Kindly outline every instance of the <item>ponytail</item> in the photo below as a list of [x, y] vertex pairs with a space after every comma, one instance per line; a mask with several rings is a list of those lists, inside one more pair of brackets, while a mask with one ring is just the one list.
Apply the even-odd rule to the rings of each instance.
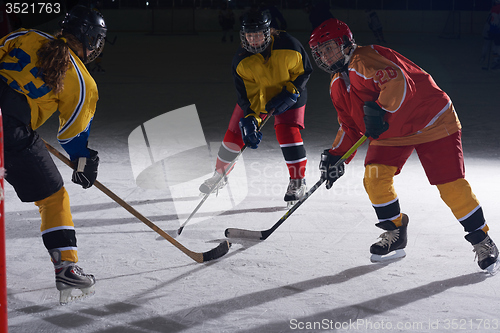
[[54, 92], [56, 94], [62, 91], [64, 87], [64, 79], [67, 71], [70, 65], [70, 44], [74, 43], [74, 37], [70, 35], [64, 36], [60, 33], [56, 37], [56, 38], [43, 44], [37, 53], [38, 59], [37, 67], [41, 69], [41, 74], [45, 84], [51, 88]]

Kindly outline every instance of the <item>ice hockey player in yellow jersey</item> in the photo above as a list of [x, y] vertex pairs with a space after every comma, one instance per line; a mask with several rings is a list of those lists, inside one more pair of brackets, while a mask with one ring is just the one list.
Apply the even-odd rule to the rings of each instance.
[[[95, 279], [93, 275], [87, 274], [78, 266], [77, 245], [68, 196], [63, 183], [63, 179], [36, 130], [58, 110], [59, 116], [58, 140], [76, 166], [71, 180], [85, 188], [91, 187], [96, 179], [99, 160], [97, 151], [88, 148], [88, 137], [98, 98], [97, 86], [85, 66], [100, 54], [104, 45], [107, 28], [101, 13], [82, 6], [75, 6], [66, 15], [61, 23], [61, 30], [53, 36], [42, 31], [21, 29], [7, 35], [0, 40], [0, 104], [3, 120], [6, 179], [14, 188], [21, 201], [35, 203], [40, 212], [42, 240], [49, 253], [55, 268], [56, 286], [59, 291], [61, 304], [93, 294]], [[82, 290], [76, 295], [71, 295], [74, 289]]]

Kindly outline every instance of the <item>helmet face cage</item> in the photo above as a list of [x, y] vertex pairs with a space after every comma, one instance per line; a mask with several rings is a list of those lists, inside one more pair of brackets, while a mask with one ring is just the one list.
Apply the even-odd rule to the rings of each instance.
[[[240, 32], [240, 37], [241, 43], [243, 48], [249, 52], [256, 54], [264, 51], [271, 43], [271, 38], [270, 29], [269, 27], [263, 30], [251, 32], [246, 32], [242, 30]], [[253, 36], [251, 35], [256, 35], [260, 36], [259, 40], [262, 39], [261, 43], [257, 45], [253, 45], [249, 42], [247, 37]]]
[[353, 49], [347, 50], [353, 45], [353, 41], [349, 40], [347, 36], [344, 36], [344, 40], [341, 42], [337, 39], [331, 39], [317, 45], [311, 49], [312, 56], [319, 68], [331, 74], [334, 74], [343, 70], [349, 62]]
[[[75, 6], [65, 17], [60, 24], [63, 30], [75, 36], [82, 44], [84, 62], [88, 63], [96, 59], [101, 53], [105, 43], [107, 28], [101, 13], [82, 6]], [[92, 52], [87, 55], [87, 50]]]
[[[242, 23], [240, 33], [240, 40], [243, 48], [249, 52], [254, 53], [259, 53], [264, 51], [271, 43], [271, 38], [270, 25], [271, 21], [267, 14], [262, 12], [248, 12], [242, 16]], [[254, 42], [248, 40], [254, 38]]]
[[317, 65], [322, 69], [331, 74], [337, 73], [345, 69], [348, 65], [356, 46], [352, 33], [347, 25], [343, 21], [332, 18], [325, 21], [312, 32], [309, 43], [313, 57]]

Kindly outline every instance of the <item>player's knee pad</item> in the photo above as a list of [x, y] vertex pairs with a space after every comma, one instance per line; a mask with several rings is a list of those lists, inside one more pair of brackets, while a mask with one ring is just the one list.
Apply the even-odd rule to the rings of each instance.
[[35, 204], [39, 209], [42, 222], [41, 227], [42, 234], [46, 230], [65, 226], [73, 227], [74, 225], [72, 219], [70, 207], [69, 195], [63, 186], [60, 190], [48, 197], [42, 200], [36, 201]]
[[227, 130], [224, 137], [223, 141], [227, 148], [232, 151], [237, 151], [239, 152], [244, 145], [243, 139], [242, 138], [241, 131], [235, 132], [231, 130]]
[[378, 164], [370, 164], [365, 166], [365, 172], [363, 182], [366, 191], [369, 196], [371, 202], [375, 205], [388, 203], [398, 198], [393, 185], [393, 178], [397, 170], [397, 167]]
[[276, 124], [275, 127], [276, 137], [280, 145], [290, 144], [301, 143], [303, 142], [300, 131], [299, 127], [294, 125], [284, 124]]

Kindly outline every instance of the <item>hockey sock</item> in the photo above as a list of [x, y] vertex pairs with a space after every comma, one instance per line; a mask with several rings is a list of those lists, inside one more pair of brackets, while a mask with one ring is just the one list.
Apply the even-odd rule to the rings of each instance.
[[461, 178], [451, 182], [437, 185], [442, 199], [452, 211], [454, 215], [463, 226], [466, 232], [472, 232], [480, 228], [487, 232], [489, 227], [486, 225], [482, 209], [469, 184], [465, 179]]
[[[241, 133], [235, 133], [228, 129], [219, 149], [217, 157], [216, 165], [216, 169], [218, 173], [222, 174], [225, 169], [237, 156], [244, 145], [241, 135]], [[227, 174], [232, 170], [226, 170]]]
[[78, 262], [76, 237], [70, 209], [69, 197], [67, 192], [63, 186], [59, 191], [44, 199], [34, 203], [38, 206], [41, 218], [41, 228], [42, 238], [45, 246], [49, 252], [57, 248], [61, 253], [61, 261]]
[[299, 127], [285, 124], [279, 124], [275, 126], [276, 136], [281, 148], [289, 173], [291, 179], [301, 179], [305, 178], [305, 172], [307, 161], [306, 153], [300, 132]]
[[401, 216], [399, 201], [393, 185], [393, 178], [397, 170], [397, 167], [378, 164], [370, 164], [365, 167], [365, 173], [363, 181], [365, 189], [367, 193], [378, 218], [379, 222], [390, 220], [399, 228], [402, 224], [402, 214]]

